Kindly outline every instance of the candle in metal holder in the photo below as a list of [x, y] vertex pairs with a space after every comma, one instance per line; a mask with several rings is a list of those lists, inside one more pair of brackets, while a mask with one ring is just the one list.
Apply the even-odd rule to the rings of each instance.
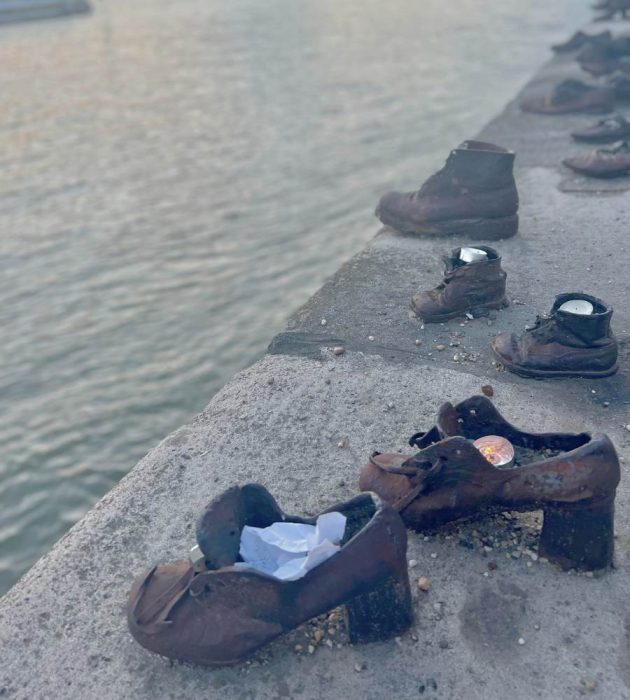
[[562, 304], [559, 308], [560, 311], [581, 315], [591, 315], [594, 311], [594, 306], [586, 300], [580, 299], [573, 299]]
[[477, 262], [488, 258], [487, 252], [480, 249], [475, 248], [471, 247], [461, 247], [460, 252], [459, 259], [466, 263], [470, 263]]
[[487, 461], [497, 468], [511, 468], [514, 464], [515, 453], [512, 444], [507, 440], [499, 436], [489, 435], [476, 440], [472, 443], [481, 453]]

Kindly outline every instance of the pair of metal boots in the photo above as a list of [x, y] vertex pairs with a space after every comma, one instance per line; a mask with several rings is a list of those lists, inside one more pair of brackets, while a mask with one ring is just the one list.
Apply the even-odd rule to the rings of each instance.
[[[543, 317], [539, 316], [531, 328], [520, 336], [510, 333], [501, 334], [492, 339], [491, 346], [498, 360], [510, 371], [525, 377], [543, 378], [560, 377], [582, 377], [597, 378], [611, 375], [617, 371], [618, 344], [611, 330], [612, 308], [597, 298], [577, 292], [557, 295], [549, 314]], [[449, 257], [444, 257], [445, 273], [442, 283], [432, 290], [419, 292], [411, 298], [411, 309], [425, 322], [442, 322], [468, 313], [474, 316], [485, 315], [491, 310], [507, 307], [506, 286], [507, 273], [502, 269], [500, 254], [491, 247], [479, 245], [472, 249], [486, 254], [481, 259], [470, 262], [462, 261], [462, 248], [454, 249]], [[585, 302], [592, 307], [592, 313], [582, 314], [565, 310], [571, 301]]]
[[[285, 515], [269, 492], [258, 483], [232, 488], [210, 503], [197, 522], [196, 539], [203, 556], [202, 567], [185, 560], [154, 567], [134, 582], [128, 601], [128, 623], [132, 636], [145, 648], [167, 657], [213, 667], [241, 662], [278, 636], [338, 606], [345, 605], [350, 642], [355, 643], [383, 640], [402, 634], [413, 622], [412, 603], [407, 565], [407, 526], [418, 529], [432, 528], [460, 518], [493, 510], [544, 510], [544, 520], [539, 549], [541, 555], [565, 568], [596, 570], [611, 566], [613, 554], [614, 500], [620, 472], [614, 447], [605, 435], [522, 432], [503, 419], [488, 399], [479, 395], [454, 406], [448, 402], [441, 407], [436, 425], [427, 432], [414, 435], [408, 442], [420, 450], [413, 456], [374, 453], [360, 475], [362, 494], [325, 512], [341, 512], [348, 520], [340, 551], [296, 581], [281, 581], [262, 573], [237, 568], [241, 533], [245, 525], [264, 528], [278, 522], [314, 523], [316, 519]], [[514, 446], [517, 462], [513, 469], [495, 467], [470, 441], [488, 435], [502, 436]]]

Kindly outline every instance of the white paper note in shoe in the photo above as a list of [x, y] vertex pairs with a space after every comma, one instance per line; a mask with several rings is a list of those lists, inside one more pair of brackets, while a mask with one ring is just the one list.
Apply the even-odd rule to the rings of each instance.
[[308, 571], [322, 563], [335, 554], [340, 548], [339, 544], [344, 537], [346, 518], [341, 513], [333, 512], [319, 516], [315, 526], [296, 523], [277, 522], [266, 528], [260, 528], [245, 526], [241, 534], [240, 553], [243, 562], [236, 564], [237, 568], [254, 569], [283, 580], [295, 580], [304, 576]]

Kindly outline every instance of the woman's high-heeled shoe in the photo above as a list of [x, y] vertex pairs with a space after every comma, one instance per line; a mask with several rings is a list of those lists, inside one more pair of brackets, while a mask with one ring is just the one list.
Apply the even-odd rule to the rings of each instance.
[[[454, 406], [448, 402], [439, 409], [437, 425], [428, 432], [415, 434], [409, 442], [420, 450], [415, 456], [374, 453], [360, 475], [360, 489], [375, 492], [399, 510], [405, 523], [417, 529], [432, 528], [457, 519], [491, 510], [543, 510], [544, 519], [539, 548], [540, 554], [566, 568], [597, 570], [611, 565], [613, 554], [614, 499], [620, 476], [619, 461], [613, 445], [605, 434], [533, 434], [522, 432], [507, 422], [486, 397], [475, 396]], [[489, 434], [506, 438], [515, 449], [517, 466], [510, 468], [494, 467], [471, 442]]]
[[220, 666], [241, 662], [276, 637], [341, 604], [346, 606], [350, 639], [353, 643], [382, 640], [401, 634], [412, 622], [411, 598], [406, 558], [407, 534], [398, 513], [374, 494], [363, 494], [327, 510], [341, 512], [347, 518], [344, 539], [338, 552], [298, 580], [283, 581], [255, 571], [235, 568], [243, 526], [266, 527], [276, 522], [315, 523], [316, 518], [304, 519], [284, 514], [267, 490], [256, 483], [230, 489], [210, 503], [197, 523], [197, 539], [204, 556], [207, 570], [197, 573], [190, 562], [182, 561], [154, 567], [133, 584], [128, 601], [128, 623], [132, 636], [145, 648], [167, 657], [209, 666]]

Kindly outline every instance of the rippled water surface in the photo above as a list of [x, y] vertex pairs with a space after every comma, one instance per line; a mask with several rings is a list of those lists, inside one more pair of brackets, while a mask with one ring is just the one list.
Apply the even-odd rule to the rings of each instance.
[[563, 37], [586, 18], [585, 0], [387, 0], [111, 0], [96, 2], [92, 16], [0, 27], [0, 319], [2, 331], [0, 358], [0, 592], [4, 591], [154, 444], [193, 415], [232, 374], [258, 357], [289, 314], [376, 231], [372, 210], [379, 193], [391, 187], [413, 188], [443, 161], [449, 148], [474, 133], [505, 104], [547, 55], [546, 45]]

